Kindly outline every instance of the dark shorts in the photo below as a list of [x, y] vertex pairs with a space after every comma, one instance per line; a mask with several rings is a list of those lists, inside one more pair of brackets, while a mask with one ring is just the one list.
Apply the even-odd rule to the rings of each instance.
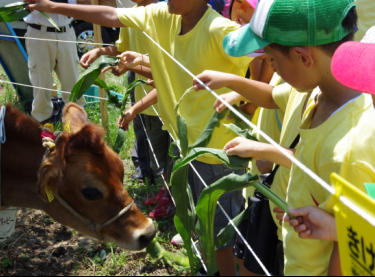
[[[261, 200], [253, 197], [249, 199], [249, 204], [246, 218], [242, 222], [239, 228], [244, 237], [263, 264], [272, 275], [283, 275], [283, 247], [282, 242], [278, 240], [277, 231], [277, 227], [272, 218], [268, 200]], [[244, 266], [250, 271], [254, 273], [263, 275], [265, 274], [263, 270], [248, 248], [240, 237], [237, 237], [234, 249], [234, 253], [237, 258], [244, 260]]]
[[[243, 170], [238, 170], [236, 171], [228, 168], [224, 165], [221, 164], [215, 165], [208, 164], [197, 161], [191, 162], [205, 182], [209, 185], [213, 183], [219, 179], [232, 173], [235, 173], [241, 175], [246, 172]], [[242, 190], [238, 190], [230, 193], [224, 194], [219, 200], [219, 202], [232, 220], [235, 217], [243, 210], [244, 204], [244, 199], [242, 195]], [[189, 176], [188, 180], [192, 191], [195, 203], [196, 203], [199, 196], [201, 192], [205, 187], [200, 179], [191, 167], [189, 169]], [[216, 236], [223, 228], [227, 226], [229, 222], [227, 218], [218, 206], [216, 210], [214, 231]], [[233, 240], [226, 245], [221, 248], [226, 248], [234, 246], [235, 241], [235, 237]]]

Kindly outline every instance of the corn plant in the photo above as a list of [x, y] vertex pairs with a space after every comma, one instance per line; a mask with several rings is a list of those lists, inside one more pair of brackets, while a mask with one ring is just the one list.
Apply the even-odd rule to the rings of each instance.
[[[187, 139], [188, 135], [188, 127], [184, 119], [179, 112], [179, 105], [186, 95], [192, 92], [192, 89], [188, 89], [176, 105], [178, 140], [180, 151], [180, 157], [175, 162], [171, 179], [172, 194], [176, 203], [176, 213], [174, 219], [175, 227], [183, 239], [189, 260], [192, 273], [196, 272], [199, 266], [199, 261], [192, 248], [192, 240], [197, 236], [201, 243], [201, 248], [207, 267], [209, 276], [217, 272], [216, 255], [215, 249], [221, 247], [234, 237], [234, 227], [230, 224], [220, 231], [216, 239], [214, 235], [214, 222], [217, 206], [217, 202], [223, 194], [242, 189], [249, 186], [254, 186], [262, 193], [277, 205], [287, 211], [287, 205], [267, 187], [261, 184], [258, 180], [258, 176], [247, 173], [243, 175], [231, 174], [218, 180], [202, 191], [198, 200], [197, 205], [194, 204], [192, 193], [188, 181], [188, 164], [202, 155], [211, 155], [217, 158], [230, 168], [235, 169], [246, 169], [250, 160], [238, 157], [228, 156], [224, 150], [212, 149], [206, 147], [210, 140], [214, 129], [219, 126], [221, 120], [225, 117], [225, 113], [215, 113], [200, 136], [195, 143], [190, 146]], [[234, 124], [230, 124], [225, 126], [238, 135], [250, 139], [255, 139], [248, 130], [244, 130]], [[233, 219], [234, 224], [239, 224], [244, 216], [244, 212]]]

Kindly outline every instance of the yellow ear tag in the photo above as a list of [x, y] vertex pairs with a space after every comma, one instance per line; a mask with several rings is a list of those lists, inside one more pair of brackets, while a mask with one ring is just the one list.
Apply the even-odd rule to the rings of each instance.
[[71, 133], [71, 130], [70, 121], [67, 121], [64, 125], [63, 130], [64, 132]]
[[42, 125], [42, 128], [47, 130], [51, 132], [52, 134], [54, 131], [54, 125], [50, 123], [45, 123], [47, 124]]
[[52, 191], [48, 185], [45, 187], [45, 192], [47, 196], [48, 202], [51, 203], [54, 199], [55, 198], [54, 195], [53, 191]]

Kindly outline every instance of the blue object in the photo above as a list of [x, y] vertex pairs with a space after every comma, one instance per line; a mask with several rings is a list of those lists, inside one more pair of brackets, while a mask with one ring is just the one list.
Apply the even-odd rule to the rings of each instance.
[[209, 2], [208, 2], [217, 12], [221, 13], [223, 10], [225, 6], [225, 0], [209, 0]]

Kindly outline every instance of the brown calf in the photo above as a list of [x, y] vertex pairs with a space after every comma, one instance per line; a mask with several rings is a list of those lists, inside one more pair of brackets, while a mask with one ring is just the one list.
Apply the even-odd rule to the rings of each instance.
[[[1, 194], [3, 206], [23, 207], [43, 210], [60, 223], [71, 227], [86, 235], [102, 240], [116, 242], [120, 247], [136, 250], [145, 247], [154, 237], [156, 230], [151, 220], [145, 217], [142, 213], [133, 203], [132, 199], [124, 188], [123, 182], [124, 172], [122, 161], [103, 141], [104, 132], [102, 128], [87, 122], [87, 115], [78, 105], [70, 103], [64, 109], [63, 121], [70, 131], [62, 133], [56, 141], [56, 147], [46, 153], [46, 149], [42, 147], [41, 131], [39, 123], [12, 107], [8, 105], [5, 120], [5, 124], [7, 140], [2, 147], [1, 156]], [[48, 202], [48, 194], [55, 198], [52, 202]]]

